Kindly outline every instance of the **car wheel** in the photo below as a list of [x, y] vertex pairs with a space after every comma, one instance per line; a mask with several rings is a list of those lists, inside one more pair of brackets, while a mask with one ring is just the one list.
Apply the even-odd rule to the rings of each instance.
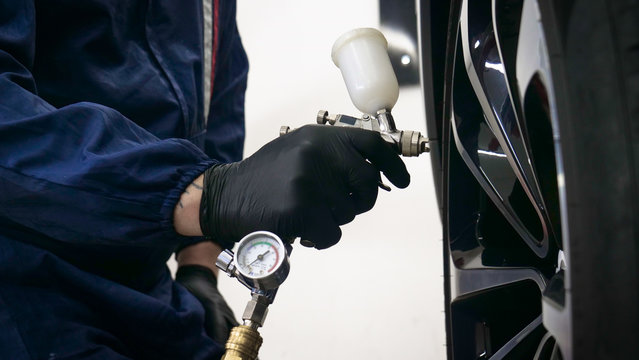
[[[429, 136], [436, 139], [435, 161], [441, 164], [442, 219], [444, 224], [447, 326], [449, 359], [620, 359], [638, 355], [638, 229], [639, 127], [639, 5], [634, 1], [465, 0], [450, 2], [443, 80], [429, 82], [433, 93], [442, 92], [440, 116], [430, 117]], [[437, 59], [426, 60], [423, 80], [436, 79]], [[438, 34], [424, 34], [420, 34], [435, 39]]]

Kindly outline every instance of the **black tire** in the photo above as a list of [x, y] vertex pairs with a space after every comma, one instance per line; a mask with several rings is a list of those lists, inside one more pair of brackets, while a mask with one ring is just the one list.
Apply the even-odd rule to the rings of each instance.
[[594, 0], [564, 4], [560, 1], [544, 1], [540, 4], [550, 51], [558, 106], [562, 155], [564, 159], [568, 226], [570, 233], [569, 241], [572, 296], [573, 359], [626, 359], [639, 357], [639, 281], [637, 264], [639, 247], [638, 184], [639, 170], [639, 4], [635, 1], [616, 1]]
[[[441, 203], [444, 230], [448, 357], [452, 359], [484, 358], [503, 359], [639, 359], [639, 204], [639, 3], [632, 1], [579, 0], [573, 1], [534, 0], [544, 37], [548, 64], [526, 84], [516, 76], [520, 38], [524, 2], [519, 0], [453, 1], [449, 3], [421, 1], [420, 5], [423, 78], [429, 136], [434, 140], [433, 165]], [[508, 158], [512, 169], [496, 166], [483, 173], [473, 150], [481, 151], [481, 146], [463, 139], [479, 137], [481, 127], [498, 133], [484, 103], [496, 108], [490, 94], [479, 94], [478, 87], [487, 93], [489, 85], [473, 77], [468, 62], [486, 71], [488, 55], [471, 56], [473, 50], [462, 49], [462, 38], [472, 39], [476, 50], [489, 49], [490, 31], [481, 27], [486, 16], [491, 17], [504, 76], [522, 140], [514, 139], [503, 129], [503, 154], [496, 151], [493, 156]], [[499, 169], [518, 175], [523, 189], [514, 188], [504, 196], [493, 180], [504, 174]], [[472, 18], [484, 16], [473, 31], [485, 37], [471, 37]], [[527, 189], [526, 174], [537, 180]], [[534, 203], [536, 191], [543, 200]], [[525, 204], [528, 198], [536, 212]], [[466, 51], [466, 63], [459, 61]], [[487, 76], [477, 69], [477, 77]], [[531, 161], [527, 170], [523, 160]]]

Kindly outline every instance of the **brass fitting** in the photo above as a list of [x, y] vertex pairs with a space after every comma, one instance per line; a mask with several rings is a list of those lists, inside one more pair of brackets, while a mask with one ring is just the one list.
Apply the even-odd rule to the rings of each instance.
[[226, 351], [221, 360], [257, 360], [259, 349], [262, 343], [262, 338], [257, 330], [249, 326], [243, 325], [233, 327], [225, 346]]

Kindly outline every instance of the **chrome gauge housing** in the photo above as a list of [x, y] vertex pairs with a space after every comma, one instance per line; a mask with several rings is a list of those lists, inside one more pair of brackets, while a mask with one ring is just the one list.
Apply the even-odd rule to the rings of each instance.
[[236, 269], [236, 274], [247, 286], [261, 290], [275, 290], [284, 282], [288, 275], [290, 269], [290, 265], [286, 247], [280, 238], [276, 235], [270, 232], [264, 231], [257, 231], [247, 235], [239, 242], [237, 250], [234, 255], [234, 261]]

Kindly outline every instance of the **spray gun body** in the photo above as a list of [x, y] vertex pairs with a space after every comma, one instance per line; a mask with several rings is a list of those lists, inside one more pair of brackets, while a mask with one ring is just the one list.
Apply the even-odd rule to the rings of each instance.
[[[325, 110], [320, 110], [317, 115], [317, 123], [345, 127], [354, 127], [376, 132], [380, 133], [381, 137], [395, 148], [400, 155], [412, 157], [418, 156], [422, 153], [430, 150], [428, 146], [428, 139], [419, 132], [410, 130], [400, 130], [396, 129], [393, 117], [389, 111], [383, 110], [378, 111], [376, 116], [365, 114], [360, 118], [341, 114], [330, 114]], [[280, 136], [294, 130], [287, 126], [280, 127]]]

